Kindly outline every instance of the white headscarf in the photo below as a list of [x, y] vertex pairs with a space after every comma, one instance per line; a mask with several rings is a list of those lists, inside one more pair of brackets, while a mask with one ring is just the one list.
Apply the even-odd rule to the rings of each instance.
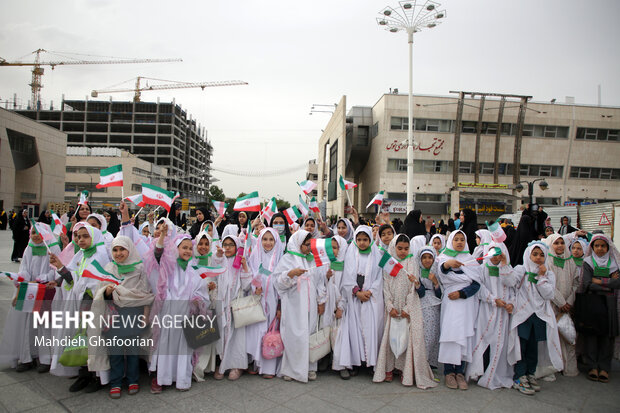
[[[579, 243], [580, 244], [582, 248], [583, 254], [581, 257], [574, 257], [577, 258], [585, 258], [587, 249], [588, 249], [588, 245], [589, 245], [587, 241], [581, 238], [574, 238], [568, 243], [571, 254], [572, 256], [572, 248], [575, 243]], [[565, 237], [565, 242], [567, 241], [567, 237]]]
[[199, 243], [202, 238], [206, 238], [208, 241], [210, 249], [209, 248], [209, 253], [213, 252], [212, 248], [213, 244], [211, 236], [210, 236], [206, 230], [202, 230], [202, 231], [198, 233], [194, 239], [194, 250], [193, 248], [194, 256], [196, 257], [200, 256], [200, 254], [197, 249]]
[[305, 229], [306, 222], [311, 219], [314, 223], [315, 224], [313, 232], [310, 234], [312, 234], [312, 238], [319, 238], [320, 235], [318, 229], [318, 225], [316, 219], [312, 217], [307, 217], [303, 222], [301, 228]]
[[417, 255], [418, 251], [425, 246], [426, 246], [426, 236], [424, 235], [417, 235], [412, 238], [410, 242], [410, 251], [414, 256]]
[[[438, 267], [442, 266], [447, 261], [453, 258], [462, 263], [468, 262], [468, 264], [460, 267], [459, 270], [463, 271], [466, 277], [476, 282], [480, 282], [480, 265], [471, 265], [471, 262], [474, 261], [473, 257], [470, 253], [468, 247], [466, 234], [461, 230], [456, 230], [450, 234], [447, 240], [446, 247], [442, 253], [438, 256], [437, 261]], [[459, 233], [463, 235], [465, 239], [464, 242], [464, 248], [462, 252], [455, 251], [453, 245], [454, 237]], [[456, 256], [448, 255], [454, 252], [456, 252]], [[456, 273], [453, 273], [454, 276]]]
[[531, 253], [535, 248], [539, 248], [543, 252], [545, 259], [544, 265], [548, 269], [548, 258], [549, 260], [548, 251], [548, 247], [544, 242], [540, 241], [534, 241], [529, 244], [524, 253], [523, 257], [523, 261], [526, 272], [529, 272], [539, 274], [539, 265], [535, 264], [531, 259]]
[[162, 221], [166, 224], [168, 228], [168, 231], [165, 241], [167, 244], [168, 240], [174, 239], [177, 235], [177, 228], [172, 222], [170, 219], [163, 217], [156, 222], [155, 229]]
[[[249, 265], [253, 272], [257, 274], [260, 266], [262, 263], [263, 268], [269, 271], [273, 272], [277, 266], [283, 254], [285, 246], [282, 242], [277, 231], [270, 227], [267, 227], [260, 231], [258, 236], [256, 245], [253, 249], [249, 259]], [[262, 245], [263, 236], [268, 232], [273, 236], [275, 243], [273, 247], [270, 251], [265, 251]]]
[[92, 214], [88, 215], [86, 220], [87, 222], [89, 218], [95, 218], [100, 224], [100, 231], [104, 234], [106, 233], [107, 229], [107, 221], [103, 215], [96, 213], [90, 213]]
[[430, 238], [429, 245], [432, 246], [433, 244], [433, 242], [435, 238], [436, 238], [440, 239], [441, 243], [441, 247], [440, 250], [446, 247], [446, 239], [445, 235], [441, 234], [435, 234]]
[[[493, 248], [500, 248], [503, 254], [505, 255], [507, 263], [510, 264], [510, 256], [507, 248], [505, 244], [502, 242], [491, 241], [486, 247], [484, 251], [484, 255], [485, 255]], [[490, 266], [498, 266], [502, 263], [501, 262], [496, 265], [494, 264], [490, 261], [491, 257], [488, 257], [484, 258], [484, 263]]]
[[331, 238], [337, 241], [339, 247], [339, 251], [337, 256], [336, 261], [344, 261], [349, 244], [345, 238], [338, 235], [335, 235]]
[[337, 233], [337, 226], [340, 221], [344, 222], [347, 228], [347, 232], [343, 238], [348, 242], [346, 243], [350, 243], [353, 238], [354, 230], [353, 226], [350, 220], [345, 218], [341, 218], [336, 222], [336, 226], [334, 228], [334, 233], [338, 234]]
[[[609, 269], [610, 274], [611, 274], [619, 269], [618, 264], [620, 261], [620, 254], [617, 248], [613, 242], [606, 235], [602, 234], [596, 234], [591, 239], [586, 252], [585, 257], [592, 257], [588, 263], [594, 268], [593, 260], [597, 265], [599, 267], [606, 268], [611, 256], [611, 261]], [[600, 257], [595, 254], [593, 250], [593, 243], [597, 240], [602, 240], [606, 242], [608, 246], [608, 250], [607, 253]]]
[[280, 260], [275, 272], [279, 273], [285, 271], [287, 272], [294, 268], [309, 269], [310, 265], [307, 259], [301, 257], [290, 253], [291, 252], [300, 254], [300, 248], [309, 233], [302, 229], [298, 230], [291, 236], [287, 245], [287, 253]]

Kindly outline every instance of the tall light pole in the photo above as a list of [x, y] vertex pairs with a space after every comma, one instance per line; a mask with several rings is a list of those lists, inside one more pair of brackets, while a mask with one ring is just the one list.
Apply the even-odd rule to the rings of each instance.
[[410, 0], [412, 1], [400, 1], [397, 9], [388, 6], [378, 13], [381, 16], [376, 18], [378, 25], [393, 33], [404, 31], [407, 33], [409, 48], [409, 81], [408, 136], [407, 161], [407, 212], [413, 209], [413, 200], [414, 190], [413, 179], [414, 175], [413, 162], [413, 148], [414, 144], [413, 137], [413, 34], [425, 28], [432, 28], [437, 26], [446, 15], [446, 10], [437, 10], [442, 6], [437, 2], [428, 0], [427, 1]]

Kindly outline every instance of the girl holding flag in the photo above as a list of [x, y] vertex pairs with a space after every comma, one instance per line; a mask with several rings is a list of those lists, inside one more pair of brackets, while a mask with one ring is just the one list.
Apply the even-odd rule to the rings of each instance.
[[[55, 301], [62, 300], [62, 311], [72, 313], [79, 311], [89, 311], [92, 302], [93, 293], [98, 288], [99, 280], [83, 276], [84, 271], [94, 260], [104, 267], [109, 261], [109, 256], [106, 250], [101, 232], [87, 223], [79, 222], [73, 228], [74, 233], [77, 237], [76, 243], [80, 249], [73, 257], [70, 263], [66, 267], [55, 254], [50, 254], [50, 264], [56, 268], [60, 277], [50, 283], [50, 285], [58, 285]], [[87, 366], [81, 366], [78, 378], [68, 390], [75, 393], [87, 387], [87, 392], [93, 392], [99, 390], [103, 384], [107, 384], [109, 377], [109, 371], [100, 371], [100, 378], [96, 377], [94, 373], [89, 372]], [[52, 359], [51, 373], [60, 376], [75, 376], [77, 368], [61, 366], [58, 361], [63, 349], [55, 349]], [[59, 338], [67, 337], [73, 338], [77, 329], [64, 328], [59, 331]]]
[[[146, 271], [152, 278], [154, 274], [156, 278], [155, 300], [151, 312], [151, 321], [157, 319], [162, 320], [164, 316], [179, 317], [205, 313], [210, 298], [204, 293], [203, 281], [190, 264], [193, 253], [193, 246], [191, 238], [185, 234], [179, 235], [172, 239], [168, 237], [169, 226], [164, 224], [152, 255], [149, 253], [145, 260]], [[192, 363], [193, 350], [188, 345], [183, 332], [181, 328], [165, 328], [161, 325], [154, 323], [152, 327], [154, 344], [150, 362], [149, 370], [156, 373], [151, 382], [151, 393], [156, 394], [161, 393], [164, 385], [169, 386], [174, 382], [178, 391], [187, 391], [191, 386], [193, 368]]]
[[[424, 329], [420, 299], [425, 295], [425, 289], [418, 278], [413, 275], [416, 260], [409, 254], [410, 240], [405, 234], [400, 234], [391, 241], [387, 252], [400, 263], [400, 270], [393, 276], [394, 271], [383, 270], [383, 292], [385, 304], [385, 315], [386, 319], [373, 380], [375, 382], [392, 382], [394, 369], [401, 371], [401, 383], [406, 386], [411, 386], [415, 383], [418, 388], [423, 389], [431, 388], [436, 386], [433, 375], [427, 360], [424, 339]], [[392, 321], [403, 318], [408, 320], [407, 345], [402, 354], [395, 355], [389, 342], [395, 338], [390, 337]]]
[[[50, 331], [41, 327], [36, 330], [32, 328], [31, 319], [31, 313], [16, 310], [12, 307], [8, 312], [0, 345], [3, 350], [1, 361], [8, 364], [18, 372], [24, 372], [34, 367], [33, 358], [38, 357], [39, 366], [38, 372], [43, 373], [49, 371], [51, 360], [51, 349], [43, 346], [37, 347], [37, 352], [31, 353], [34, 343], [34, 336], [49, 336]], [[37, 227], [42, 228], [43, 232], [47, 233], [51, 232], [48, 225], [41, 223], [37, 223], [31, 227], [30, 240], [27, 245], [17, 274], [25, 282], [31, 282], [46, 283], [54, 280], [55, 271], [50, 266], [48, 251], [53, 254], [60, 254], [58, 242], [46, 244]], [[12, 301], [14, 308], [20, 285], [18, 281], [14, 280], [16, 287], [16, 294]]]
[[341, 324], [340, 364], [348, 368], [353, 367], [353, 375], [357, 374], [360, 366], [364, 363], [368, 367], [374, 367], [377, 361], [378, 351], [384, 325], [383, 280], [381, 269], [378, 265], [380, 257], [377, 249], [372, 247], [372, 232], [369, 226], [359, 225], [354, 234], [354, 243], [348, 248], [345, 260], [341, 291], [343, 296], [347, 296], [347, 306], [345, 316]]
[[281, 357], [270, 359], [265, 359], [262, 354], [262, 337], [266, 334], [272, 323], [278, 324], [280, 319], [280, 299], [277, 291], [274, 272], [284, 252], [284, 246], [277, 232], [272, 228], [264, 228], [258, 235], [257, 244], [250, 256], [249, 265], [254, 277], [252, 281], [252, 288], [254, 293], [258, 289], [262, 290], [262, 296], [261, 301], [267, 320], [265, 321], [246, 326], [246, 336], [247, 352], [255, 363], [256, 369], [264, 378], [271, 379], [278, 374], [281, 362]]

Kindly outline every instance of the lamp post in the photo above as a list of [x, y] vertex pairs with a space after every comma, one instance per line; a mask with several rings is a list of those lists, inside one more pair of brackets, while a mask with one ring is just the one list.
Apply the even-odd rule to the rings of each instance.
[[435, 28], [440, 22], [440, 20], [446, 17], [446, 10], [437, 10], [441, 5], [434, 1], [424, 1], [412, 0], [410, 1], [400, 1], [397, 9], [388, 6], [378, 13], [381, 16], [376, 18], [378, 25], [393, 33], [404, 31], [407, 33], [409, 48], [409, 94], [408, 127], [407, 168], [407, 211], [413, 210], [413, 176], [414, 172], [413, 167], [413, 34], [425, 28]]
[[529, 203], [533, 205], [533, 198], [534, 186], [535, 182], [541, 181], [540, 182], [539, 186], [543, 191], [547, 189], [549, 185], [548, 184], [544, 179], [545, 178], [540, 178], [532, 181], [521, 181], [516, 185], [514, 189], [518, 192], [521, 192], [524, 188], [523, 183], [527, 184], [528, 188]]

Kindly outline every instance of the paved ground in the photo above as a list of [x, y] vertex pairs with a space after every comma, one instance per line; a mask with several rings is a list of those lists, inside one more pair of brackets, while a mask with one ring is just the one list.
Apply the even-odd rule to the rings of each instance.
[[[68, 393], [71, 380], [34, 372], [17, 373], [7, 368], [0, 369], [0, 411], [61, 412], [67, 411], [90, 412], [130, 411], [151, 413], [168, 411], [293, 412], [310, 412], [317, 413], [354, 411], [359, 412], [445, 411], [474, 412], [561, 412], [565, 411], [612, 412], [620, 411], [620, 365], [615, 363], [610, 384], [593, 383], [582, 376], [574, 378], [559, 377], [554, 383], [542, 382], [542, 391], [534, 396], [525, 396], [508, 389], [492, 391], [471, 384], [468, 391], [449, 390], [442, 384], [435, 389], [425, 391], [401, 386], [398, 382], [373, 384], [369, 376], [359, 376], [345, 382], [333, 374], [320, 374], [317, 381], [309, 384], [291, 383], [278, 379], [266, 380], [259, 377], [244, 375], [238, 382], [216, 381], [209, 377], [205, 383], [194, 383], [190, 391], [184, 393], [169, 388], [159, 395], [151, 395], [148, 391], [148, 378], [143, 377], [142, 392], [135, 396], [124, 394], [120, 400], [110, 400], [105, 390], [94, 394]], [[10, 262], [12, 243], [9, 231], [0, 231], [0, 270], [17, 271], [18, 265]], [[10, 283], [2, 278], [0, 282], [0, 328], [4, 323], [4, 318], [12, 292]]]

